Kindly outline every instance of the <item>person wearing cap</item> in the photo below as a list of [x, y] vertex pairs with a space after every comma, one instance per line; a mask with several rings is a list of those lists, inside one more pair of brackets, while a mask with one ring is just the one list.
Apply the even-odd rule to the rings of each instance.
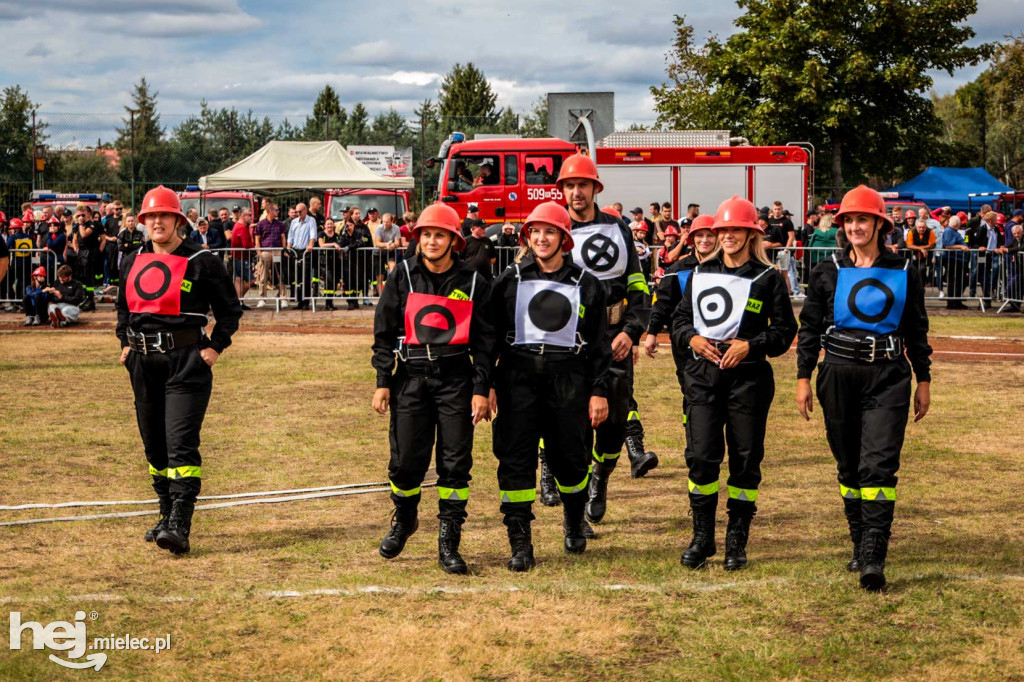
[[644, 233], [644, 240], [647, 245], [651, 247], [654, 243], [655, 237], [655, 226], [653, 222], [644, 216], [643, 209], [638, 206], [631, 211], [632, 223], [630, 223], [631, 229], [634, 224], [641, 222], [645, 224], [646, 230]]
[[498, 462], [498, 479], [502, 511], [511, 550], [508, 568], [512, 571], [528, 571], [534, 564], [531, 526], [535, 496], [539, 438], [546, 444], [546, 458], [563, 506], [564, 552], [578, 555], [586, 550], [584, 523], [591, 446], [589, 429], [598, 428], [608, 414], [607, 376], [612, 354], [606, 340], [605, 293], [599, 280], [566, 257], [574, 244], [569, 213], [554, 201], [537, 205], [519, 231], [522, 248], [516, 262], [503, 271], [495, 282], [491, 305], [497, 343], [496, 366], [490, 400], [494, 418], [492, 443]]
[[712, 255], [695, 267], [684, 288], [673, 316], [672, 339], [677, 348], [690, 348], [693, 359], [685, 362], [684, 382], [689, 501], [693, 519], [693, 536], [680, 561], [691, 570], [705, 566], [708, 558], [716, 554], [715, 518], [719, 493], [720, 469], [728, 447], [729, 465], [724, 570], [742, 570], [747, 564], [746, 548], [752, 520], [756, 513], [768, 413], [776, 389], [769, 357], [778, 357], [788, 350], [797, 330], [787, 282], [765, 254], [763, 228], [759, 225], [757, 209], [751, 202], [735, 195], [718, 206], [712, 227], [719, 241]]
[[37, 326], [41, 324], [41, 317], [47, 309], [47, 296], [45, 292], [47, 275], [46, 268], [37, 266], [31, 273], [30, 281], [26, 285], [22, 305], [25, 315], [23, 326]]
[[[201, 431], [212, 391], [213, 367], [237, 331], [242, 311], [234, 285], [221, 257], [180, 236], [179, 227], [186, 220], [175, 192], [163, 185], [146, 192], [138, 218], [144, 223], [150, 240], [121, 259], [116, 331], [121, 347], [120, 362], [127, 368], [135, 399], [136, 415], [154, 489], [159, 499], [160, 519], [144, 538], [175, 555], [189, 553], [192, 518], [202, 479], [202, 459], [199, 448]], [[211, 310], [216, 321], [210, 335], [206, 336], [207, 315]]]
[[480, 219], [479, 207], [474, 202], [468, 205], [466, 218], [461, 221], [461, 232], [464, 238], [470, 236], [472, 228], [476, 220]]
[[382, 416], [390, 410], [389, 432], [391, 452], [388, 474], [394, 507], [390, 529], [380, 543], [379, 554], [388, 560], [397, 557], [418, 527], [418, 510], [422, 485], [436, 441], [437, 488], [439, 496], [438, 562], [445, 573], [464, 574], [469, 570], [459, 551], [469, 492], [474, 426], [482, 420], [490, 420], [489, 396], [495, 339], [487, 308], [491, 286], [473, 267], [454, 256], [466, 246], [455, 210], [440, 202], [424, 208], [411, 235], [419, 247], [414, 257], [405, 259], [390, 273], [375, 311], [372, 365], [377, 373], [377, 387], [372, 400], [373, 409]]
[[[633, 397], [633, 347], [638, 345], [649, 321], [650, 295], [646, 275], [641, 269], [632, 234], [620, 220], [598, 209], [595, 198], [603, 189], [594, 161], [582, 153], [564, 159], [556, 185], [565, 197], [572, 222], [572, 261], [601, 280], [607, 293], [604, 313], [608, 319], [606, 338], [612, 352], [612, 364], [609, 370], [608, 391], [609, 414], [607, 419], [594, 429], [592, 455], [594, 462], [589, 482], [586, 516], [591, 523], [598, 523], [604, 518], [607, 508], [607, 488], [610, 475], [615, 468], [628, 434], [642, 441], [643, 432]], [[641, 477], [658, 465], [657, 455], [640, 450], [638, 459], [632, 459], [634, 452], [629, 448], [632, 477]]]
[[645, 273], [650, 273], [652, 269], [652, 252], [650, 247], [647, 243], [648, 229], [645, 221], [639, 220], [628, 224], [632, 232], [635, 246], [640, 263], [641, 270]]
[[[845, 194], [838, 215], [840, 252], [819, 264], [811, 273], [807, 296], [801, 312], [797, 356], [797, 410], [808, 421], [813, 408], [812, 376], [818, 366], [817, 391], [824, 419], [827, 440], [837, 464], [839, 489], [854, 551], [846, 570], [859, 573], [860, 586], [869, 590], [880, 590], [886, 583], [884, 572], [896, 498], [897, 475], [911, 400], [911, 373], [918, 382], [913, 404], [915, 422], [926, 416], [930, 403], [930, 347], [927, 340], [928, 324], [922, 280], [907, 260], [885, 249], [885, 233], [894, 228], [878, 192], [862, 185]], [[822, 347], [825, 351], [823, 363], [818, 364]]]
[[[693, 270], [702, 262], [708, 259], [717, 246], [717, 237], [713, 229], [714, 217], [709, 215], [699, 215], [693, 219], [687, 239], [693, 250], [681, 260], [664, 269], [660, 283], [656, 287], [650, 320], [644, 344], [644, 352], [653, 359], [657, 358], [659, 343], [658, 335], [671, 327], [673, 313], [679, 302], [682, 294], [682, 287], [689, 278]], [[681, 390], [684, 386], [684, 366], [690, 353], [687, 348], [678, 347], [672, 341], [671, 348], [676, 370], [676, 374]]]
[[471, 227], [471, 235], [466, 238], [466, 245], [461, 254], [462, 260], [474, 267], [481, 276], [490, 281], [494, 279], [493, 267], [497, 259], [497, 252], [493, 242], [486, 236], [486, 222], [478, 218]]
[[669, 225], [663, 229], [663, 247], [659, 256], [659, 264], [666, 267], [676, 262], [683, 246], [683, 242], [680, 238], [681, 234], [679, 229], [673, 225]]

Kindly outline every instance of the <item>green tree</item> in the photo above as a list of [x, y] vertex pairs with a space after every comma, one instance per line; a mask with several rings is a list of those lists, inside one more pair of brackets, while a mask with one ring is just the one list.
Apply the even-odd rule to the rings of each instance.
[[[124, 181], [130, 182], [134, 170], [134, 178], [138, 183], [136, 193], [144, 191], [147, 185], [170, 181], [172, 163], [167, 151], [164, 133], [157, 110], [157, 92], [151, 91], [148, 83], [143, 76], [132, 91], [132, 105], [125, 107], [126, 116], [122, 119], [123, 127], [117, 129], [118, 136], [114, 145], [120, 153], [120, 167], [119, 174]], [[128, 203], [135, 206], [140, 196], [131, 199]]]
[[482, 128], [494, 126], [499, 120], [502, 112], [495, 107], [497, 97], [482, 71], [471, 62], [464, 66], [458, 62], [443, 78], [438, 94], [438, 109], [442, 124], [447, 129], [462, 129], [472, 127]]
[[89, 152], [67, 152], [53, 158], [49, 165], [47, 174], [54, 184], [62, 184], [67, 187], [93, 191], [103, 191], [112, 186], [120, 184], [117, 171], [110, 163], [107, 157], [100, 154]]
[[[5, 88], [0, 95], [0, 207], [8, 216], [16, 215], [21, 203], [27, 199], [32, 184], [33, 170], [33, 140], [32, 115], [39, 107], [31, 101], [27, 92], [15, 85]], [[37, 123], [36, 132], [36, 142], [41, 145], [45, 139], [43, 132], [45, 126]]]
[[524, 137], [531, 138], [548, 137], [548, 102], [546, 96], [541, 96], [532, 104], [531, 108], [523, 117], [520, 132]]
[[369, 141], [369, 136], [371, 128], [369, 114], [365, 107], [361, 102], [357, 102], [353, 107], [345, 128], [345, 133], [344, 137], [347, 144], [367, 144]]
[[319, 94], [313, 106], [312, 118], [307, 118], [303, 136], [310, 140], [338, 140], [344, 143], [344, 138], [348, 117], [346, 110], [341, 106], [339, 98], [335, 90], [328, 83]]
[[398, 147], [413, 146], [413, 134], [407, 122], [398, 112], [392, 108], [385, 112], [379, 112], [372, 122], [372, 131], [369, 136], [369, 143], [379, 145], [392, 145]]
[[[743, 13], [735, 22], [738, 31], [723, 41], [711, 35], [703, 47], [694, 45], [692, 29], [682, 17], [676, 16], [676, 40], [668, 56], [667, 82], [652, 88], [661, 127], [684, 128], [728, 128], [760, 144], [809, 139], [828, 156], [833, 188], [842, 189], [848, 179], [892, 173], [903, 165], [902, 156], [928, 145], [941, 130], [927, 94], [933, 82], [927, 71], [935, 69], [951, 73], [964, 66], [976, 64], [992, 55], [992, 44], [966, 45], [975, 35], [967, 22], [977, 9], [977, 0], [877, 0], [841, 3], [828, 0], [736, 0]], [[907, 39], [908, 26], [919, 34], [942, 39]]]

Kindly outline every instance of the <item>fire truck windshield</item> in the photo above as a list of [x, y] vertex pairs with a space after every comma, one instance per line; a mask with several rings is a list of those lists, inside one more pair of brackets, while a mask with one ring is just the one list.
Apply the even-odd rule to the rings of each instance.
[[371, 208], [376, 208], [381, 214], [390, 213], [401, 217], [407, 210], [404, 196], [396, 193], [354, 194], [330, 196], [329, 214], [331, 218], [337, 222], [343, 219], [345, 211], [350, 207], [356, 207], [360, 209], [362, 218], [364, 221], [368, 212]]

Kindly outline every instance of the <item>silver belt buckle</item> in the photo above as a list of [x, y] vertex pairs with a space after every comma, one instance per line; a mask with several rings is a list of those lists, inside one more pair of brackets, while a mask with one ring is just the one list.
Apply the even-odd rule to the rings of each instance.
[[873, 336], [866, 336], [864, 340], [870, 340], [871, 344], [871, 350], [870, 355], [869, 362], [874, 362], [876, 358], [877, 344], [877, 339]]

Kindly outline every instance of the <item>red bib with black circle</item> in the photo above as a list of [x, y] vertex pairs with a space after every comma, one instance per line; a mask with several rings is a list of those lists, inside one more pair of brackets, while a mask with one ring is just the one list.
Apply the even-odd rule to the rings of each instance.
[[188, 264], [188, 258], [167, 254], [140, 253], [136, 257], [128, 276], [126, 295], [129, 312], [134, 313], [145, 313], [176, 316], [180, 314], [182, 285]]
[[455, 345], [468, 344], [473, 306], [473, 300], [461, 300], [428, 294], [410, 293], [406, 299], [405, 314], [406, 345]]

